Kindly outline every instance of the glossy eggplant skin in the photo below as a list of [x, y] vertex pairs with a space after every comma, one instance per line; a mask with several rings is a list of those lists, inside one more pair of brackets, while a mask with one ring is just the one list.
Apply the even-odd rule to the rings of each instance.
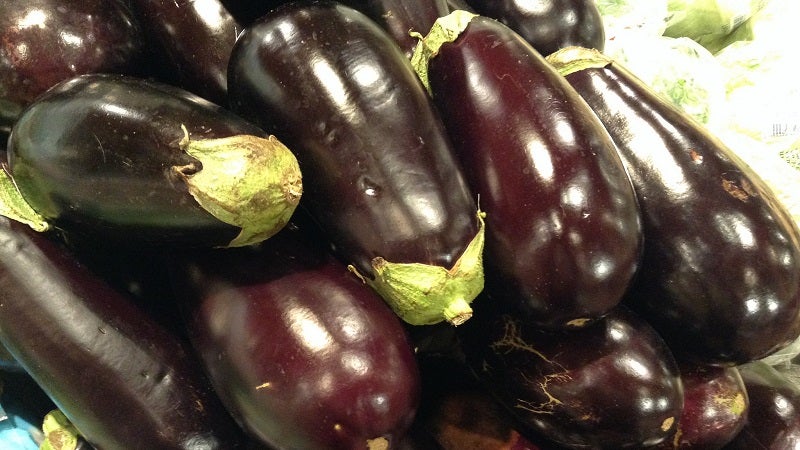
[[47, 89], [59, 82], [80, 74], [95, 72], [141, 73], [145, 47], [143, 33], [128, 7], [117, 0], [4, 0], [0, 5], [0, 69], [0, 131], [8, 131], [22, 110]]
[[350, 0], [342, 2], [363, 12], [383, 27], [394, 39], [404, 52], [410, 59], [419, 40], [412, 32], [424, 35], [430, 30], [435, 20], [449, 13], [449, 8], [446, 0]]
[[477, 232], [476, 201], [467, 186], [438, 115], [400, 48], [375, 22], [354, 9], [332, 2], [320, 2], [307, 5], [295, 4], [278, 9], [247, 29], [236, 45], [228, 78], [232, 109], [274, 135], [279, 135], [296, 153], [306, 181], [302, 203], [332, 239], [336, 251], [363, 274], [374, 274], [371, 263], [375, 256], [398, 262], [416, 262], [450, 267]]
[[663, 99], [618, 63], [571, 72], [566, 77], [594, 110], [613, 138], [634, 185], [642, 212], [645, 247], [641, 267], [631, 291], [624, 302], [643, 316], [665, 337], [680, 359], [723, 365], [739, 364], [763, 357], [793, 341], [800, 332], [800, 231], [790, 215], [762, 179], [719, 140], [677, 108]]
[[602, 17], [595, 0], [466, 0], [477, 13], [496, 19], [508, 26], [518, 33], [541, 54], [546, 56], [562, 48], [570, 46], [579, 46], [603, 51], [605, 43], [605, 32]]
[[22, 115], [12, 131], [8, 147], [10, 172], [26, 200], [57, 228], [119, 242], [135, 240], [139, 243], [200, 246], [219, 245], [231, 241], [238, 232], [236, 227], [222, 222], [200, 207], [188, 190], [170, 171], [171, 167], [196, 164], [197, 160], [179, 149], [179, 143], [184, 135], [181, 127], [185, 126], [191, 137], [213, 138], [245, 134], [264, 137], [262, 130], [218, 106], [184, 90], [167, 85], [124, 75], [88, 74], [71, 79], [51, 89]]
[[796, 448], [800, 443], [800, 387], [783, 373], [761, 361], [755, 361], [738, 367], [749, 397], [750, 409], [745, 426], [729, 445], [725, 446], [725, 450], [741, 450], [762, 449], [779, 450]]
[[476, 301], [476, 318], [460, 327], [467, 364], [486, 387], [523, 425], [559, 445], [568, 448], [644, 448], [663, 442], [674, 431], [683, 408], [683, 387], [677, 363], [667, 345], [644, 320], [622, 306], [616, 308], [598, 321], [582, 329], [553, 332], [544, 330], [510, 314], [498, 312], [479, 311], [481, 299]]
[[186, 310], [189, 333], [220, 395], [240, 422], [266, 444], [275, 449], [341, 449], [376, 448], [395, 448], [411, 424], [419, 401], [420, 377], [412, 346], [401, 322], [375, 292], [352, 277], [345, 266], [329, 254], [323, 240], [306, 233], [307, 228], [291, 224], [258, 248], [222, 250], [184, 254], [175, 264], [175, 284]]
[[162, 66], [172, 77], [166, 80], [219, 105], [227, 106], [227, 67], [231, 51], [236, 40], [243, 28], [219, 0], [207, 0], [199, 2], [184, 0], [131, 0], [138, 19], [152, 46], [159, 49], [163, 60]]
[[244, 435], [216, 396], [190, 346], [158, 325], [127, 297], [115, 290], [81, 264], [57, 242], [20, 224], [3, 218], [0, 227], [0, 340], [92, 445], [99, 449], [243, 449]]
[[428, 74], [433, 100], [437, 105], [472, 188], [487, 214], [485, 266], [487, 291], [497, 301], [516, 305], [520, 312], [539, 325], [550, 329], [583, 325], [597, 319], [619, 303], [636, 270], [641, 252], [641, 233], [638, 207], [633, 188], [609, 135], [579, 95], [514, 31], [492, 18], [474, 17], [454, 42], [444, 43], [429, 63]]

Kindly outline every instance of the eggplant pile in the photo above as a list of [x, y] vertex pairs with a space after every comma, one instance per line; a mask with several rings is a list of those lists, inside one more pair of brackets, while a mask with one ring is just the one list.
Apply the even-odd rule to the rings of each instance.
[[61, 450], [260, 449], [483, 450], [788, 448], [800, 436], [800, 384], [787, 372], [762, 362], [800, 337], [800, 229], [761, 178], [712, 134], [603, 53], [603, 23], [592, 1], [202, 0], [10, 1], [0, 4], [0, 338], [0, 380], [23, 377], [40, 390], [48, 432], [71, 437]]

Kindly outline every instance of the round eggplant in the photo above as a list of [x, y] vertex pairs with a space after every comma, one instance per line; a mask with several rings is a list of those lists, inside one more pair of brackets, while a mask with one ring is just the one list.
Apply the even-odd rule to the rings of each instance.
[[140, 74], [144, 55], [144, 35], [132, 14], [125, 4], [117, 0], [3, 0], [0, 4], [0, 131], [7, 131], [25, 107], [41, 94], [57, 83], [80, 74], [96, 72], [110, 72]]
[[238, 246], [251, 244], [267, 238], [285, 225], [300, 200], [302, 183], [297, 161], [292, 153], [273, 136], [267, 137], [262, 130], [218, 106], [184, 90], [163, 84], [123, 75], [89, 74], [71, 79], [52, 88], [25, 111], [14, 126], [8, 144], [8, 173], [14, 182], [8, 183], [37, 215], [34, 221], [44, 228], [50, 226], [111, 241], [180, 246]]
[[595, 112], [611, 135], [634, 185], [643, 219], [644, 251], [639, 272], [624, 302], [648, 320], [670, 344], [679, 359], [711, 364], [734, 365], [765, 357], [795, 340], [800, 333], [800, 229], [780, 200], [759, 175], [705, 128], [649, 87], [621, 65], [595, 50], [571, 47], [548, 57]]
[[472, 316], [469, 303], [483, 288], [483, 225], [473, 196], [468, 187], [437, 112], [397, 43], [375, 22], [353, 8], [334, 2], [298, 2], [277, 8], [246, 29], [233, 49], [229, 77], [229, 97], [234, 111], [284, 140], [296, 154], [306, 182], [302, 205], [314, 217], [328, 237], [336, 254], [360, 277], [378, 291], [402, 318], [415, 326], [447, 321], [458, 325]]
[[642, 237], [638, 206], [633, 187], [608, 133], [583, 100], [547, 62], [513, 30], [493, 19], [457, 10], [440, 20], [418, 49], [413, 61], [421, 79], [426, 81], [470, 182], [487, 217], [485, 262], [486, 290], [496, 301], [511, 303], [538, 325], [550, 328], [573, 328], [587, 325], [619, 304], [639, 264]]
[[595, 0], [466, 0], [477, 13], [500, 21], [518, 33], [536, 49], [540, 54], [545, 56], [567, 46], [579, 46], [603, 51], [605, 43], [605, 31], [602, 16]]
[[[674, 432], [683, 408], [683, 387], [677, 363], [663, 340], [643, 319], [620, 305], [601, 320], [581, 329], [555, 332], [543, 330], [507, 313], [480, 311], [481, 302], [476, 300], [476, 319], [461, 328], [467, 363], [486, 387], [521, 423], [559, 445], [569, 448], [641, 449], [662, 442]], [[479, 314], [486, 321], [478, 323]]]
[[773, 450], [794, 449], [800, 447], [800, 386], [777, 369], [761, 361], [755, 361], [738, 367], [749, 399], [750, 406], [746, 422], [743, 428], [725, 449], [732, 450], [768, 449]]
[[206, 250], [183, 255], [175, 263], [175, 283], [186, 311], [190, 337], [203, 360], [218, 393], [245, 428], [274, 449], [389, 449], [399, 443], [413, 420], [419, 400], [420, 380], [412, 346], [401, 321], [375, 292], [355, 279], [343, 264], [329, 255], [326, 248], [309, 241], [304, 228], [290, 224], [276, 236], [256, 248]]

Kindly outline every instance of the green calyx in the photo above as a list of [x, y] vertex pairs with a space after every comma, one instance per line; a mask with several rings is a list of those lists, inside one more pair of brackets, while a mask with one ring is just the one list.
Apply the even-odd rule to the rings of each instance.
[[79, 432], [71, 422], [60, 410], [56, 409], [48, 413], [44, 418], [42, 426], [42, 431], [45, 437], [40, 446], [40, 450], [75, 450], [78, 446], [78, 440]]
[[585, 69], [606, 67], [613, 62], [612, 59], [595, 49], [574, 46], [570, 46], [558, 50], [546, 57], [547, 62], [552, 66], [563, 76], [565, 76]]
[[248, 135], [202, 140], [191, 140], [184, 127], [184, 138], [179, 145], [187, 154], [201, 161], [202, 169], [198, 170], [193, 166], [177, 166], [172, 168], [185, 182], [190, 193], [201, 206], [219, 220], [242, 229], [227, 246], [234, 247], [247, 246], [267, 239], [282, 229], [288, 222], [300, 200], [302, 193], [302, 179], [298, 162], [293, 153], [274, 136], [264, 138]]
[[28, 203], [23, 197], [11, 175], [8, 172], [4, 166], [0, 170], [0, 215], [27, 225], [37, 232], [43, 232], [48, 230], [50, 226], [44, 217], [37, 213]]
[[412, 325], [431, 325], [445, 321], [456, 326], [462, 324], [471, 317], [473, 312], [470, 304], [484, 288], [483, 255], [485, 229], [484, 220], [485, 213], [478, 211], [479, 228], [476, 235], [450, 270], [440, 266], [417, 263], [393, 263], [379, 257], [372, 260], [372, 265], [375, 275], [374, 279], [362, 276], [352, 265], [348, 268], [377, 292], [402, 320]]
[[430, 59], [436, 55], [443, 44], [455, 41], [455, 40], [467, 26], [473, 18], [478, 16], [476, 14], [462, 10], [454, 10], [451, 13], [436, 20], [428, 34], [423, 37], [418, 33], [413, 34], [420, 39], [411, 57], [411, 63], [421, 82], [430, 93], [431, 89], [429, 84], [428, 71], [428, 66]]

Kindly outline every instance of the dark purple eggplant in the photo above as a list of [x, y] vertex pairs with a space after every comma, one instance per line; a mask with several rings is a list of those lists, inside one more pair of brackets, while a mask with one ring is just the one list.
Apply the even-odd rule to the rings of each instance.
[[546, 56], [562, 48], [573, 46], [592, 48], [603, 51], [605, 43], [605, 33], [604, 24], [596, 0], [466, 0], [478, 14], [497, 19], [518, 33], [541, 54]]
[[419, 400], [420, 378], [412, 347], [401, 321], [373, 290], [353, 277], [345, 265], [331, 256], [322, 240], [291, 224], [278, 234], [256, 248], [210, 250], [183, 255], [175, 264], [175, 285], [186, 308], [189, 333], [220, 396], [243, 426], [275, 449], [389, 449], [399, 442], [413, 420]]
[[521, 423], [559, 445], [569, 448], [639, 449], [662, 442], [673, 433], [683, 408], [683, 389], [678, 366], [665, 342], [644, 320], [622, 306], [616, 308], [599, 321], [580, 329], [555, 332], [546, 331], [512, 315], [481, 310], [483, 297], [476, 302], [476, 318], [458, 329], [465, 340], [463, 345], [467, 363], [486, 387]]
[[56, 241], [19, 223], [0, 217], [0, 340], [88, 441], [100, 449], [226, 449], [243, 448], [243, 434], [215, 394], [190, 346], [160, 326], [125, 296], [111, 287], [79, 262]]
[[306, 182], [302, 205], [322, 227], [340, 259], [352, 266], [354, 272], [376, 289], [405, 321], [417, 325], [446, 321], [457, 324], [471, 317], [469, 303], [483, 287], [482, 261], [483, 229], [475, 198], [469, 190], [440, 119], [403, 52], [387, 32], [367, 16], [350, 7], [333, 2], [297, 3], [278, 8], [246, 29], [233, 50], [229, 75], [229, 96], [233, 110], [284, 140], [296, 153]]
[[272, 135], [268, 137], [260, 128], [187, 91], [167, 85], [124, 75], [89, 74], [73, 78], [50, 89], [22, 114], [12, 130], [8, 143], [8, 173], [22, 198], [41, 219], [45, 225], [110, 241], [179, 246], [240, 246], [266, 239], [285, 225], [299, 201], [302, 185], [297, 161], [292, 153]]
[[469, 12], [475, 13], [474, 8], [468, 4], [466, 0], [446, 0], [447, 4], [448, 4], [449, 12], [452, 12], [456, 10], [461, 10]]
[[419, 69], [420, 78], [427, 81], [473, 190], [479, 195], [481, 207], [487, 214], [486, 249], [486, 291], [498, 301], [512, 303], [538, 325], [553, 328], [584, 326], [619, 304], [636, 270], [641, 251], [640, 222], [635, 194], [610, 136], [582, 99], [544, 59], [514, 31], [494, 19], [457, 11], [440, 20], [423, 42], [435, 43], [440, 31], [449, 30], [453, 39], [434, 48], [421, 46], [413, 61]]
[[449, 8], [446, 0], [347, 0], [342, 2], [363, 12], [383, 27], [394, 39], [404, 52], [410, 59], [419, 40], [419, 35], [424, 35], [429, 31], [436, 19], [449, 13]]
[[57, 83], [80, 74], [95, 72], [141, 73], [145, 47], [143, 34], [130, 10], [118, 0], [3, 0], [0, 4], [0, 131], [7, 131], [25, 107], [46, 90]]
[[163, 60], [160, 68], [171, 76], [166, 81], [175, 83], [179, 86], [219, 105], [227, 105], [227, 66], [233, 46], [243, 28], [219, 0], [192, 1], [188, 0], [130, 0], [143, 29], [151, 44]]
[[733, 440], [745, 425], [749, 406], [748, 396], [744, 383], [736, 366], [723, 367], [688, 365], [684, 365], [680, 368], [684, 392], [684, 407], [674, 435], [653, 449], [676, 449], [717, 450], [722, 448]]
[[762, 179], [716, 137], [685, 113], [664, 99], [624, 67], [597, 51], [569, 47], [548, 59], [558, 67], [596, 113], [613, 138], [634, 185], [642, 213], [645, 248], [639, 274], [624, 302], [644, 316], [665, 337], [680, 359], [723, 365], [738, 364], [764, 357], [792, 342], [800, 333], [800, 230], [790, 214]]
[[746, 423], [741, 431], [725, 449], [730, 450], [751, 450], [758, 449], [781, 450], [797, 449], [800, 444], [800, 386], [777, 369], [761, 361], [756, 361], [739, 366], [739, 370], [748, 394], [750, 406]]

